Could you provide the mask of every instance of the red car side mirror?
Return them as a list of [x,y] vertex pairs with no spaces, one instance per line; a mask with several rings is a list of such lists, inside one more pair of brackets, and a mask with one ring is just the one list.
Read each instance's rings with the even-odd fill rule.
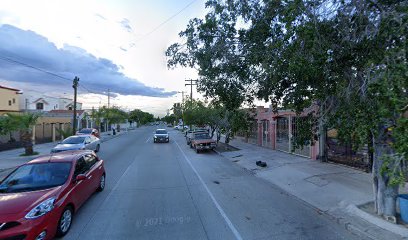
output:
[[86,175],[82,174],[80,174],[76,176],[75,180],[78,181],[86,180],[87,179]]

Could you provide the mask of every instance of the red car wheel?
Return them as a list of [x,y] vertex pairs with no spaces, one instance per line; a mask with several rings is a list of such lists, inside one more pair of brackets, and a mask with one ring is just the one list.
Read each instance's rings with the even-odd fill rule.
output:
[[63,211],[61,215],[60,219],[58,223],[57,230],[57,236],[60,237],[61,237],[67,234],[71,226],[73,217],[73,210],[71,206],[66,206]]

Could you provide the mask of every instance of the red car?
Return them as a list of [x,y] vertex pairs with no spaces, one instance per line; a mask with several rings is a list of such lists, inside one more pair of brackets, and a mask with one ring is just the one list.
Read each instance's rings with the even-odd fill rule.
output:
[[42,156],[27,163],[19,167],[7,176],[0,184],[0,239],[24,239],[31,240],[52,239],[56,236],[63,236],[69,231],[74,214],[89,197],[96,191],[102,191],[105,186],[105,172],[103,160],[99,159],[93,151],[68,151],[50,155]]

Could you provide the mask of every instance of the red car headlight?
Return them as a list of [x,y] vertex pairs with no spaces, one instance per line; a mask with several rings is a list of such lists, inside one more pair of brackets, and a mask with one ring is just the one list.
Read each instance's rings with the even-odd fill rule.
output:
[[56,199],[57,198],[53,197],[46,200],[39,204],[30,211],[25,217],[27,219],[34,219],[42,216],[49,212],[54,208],[54,204]]

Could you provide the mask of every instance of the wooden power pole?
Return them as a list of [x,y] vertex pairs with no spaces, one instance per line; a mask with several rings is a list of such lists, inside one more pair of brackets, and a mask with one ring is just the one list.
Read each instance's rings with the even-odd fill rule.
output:
[[76,133],[77,121],[76,117],[77,113],[77,90],[79,79],[78,77],[75,77],[73,81],[74,95],[73,112],[73,135],[77,134]]

